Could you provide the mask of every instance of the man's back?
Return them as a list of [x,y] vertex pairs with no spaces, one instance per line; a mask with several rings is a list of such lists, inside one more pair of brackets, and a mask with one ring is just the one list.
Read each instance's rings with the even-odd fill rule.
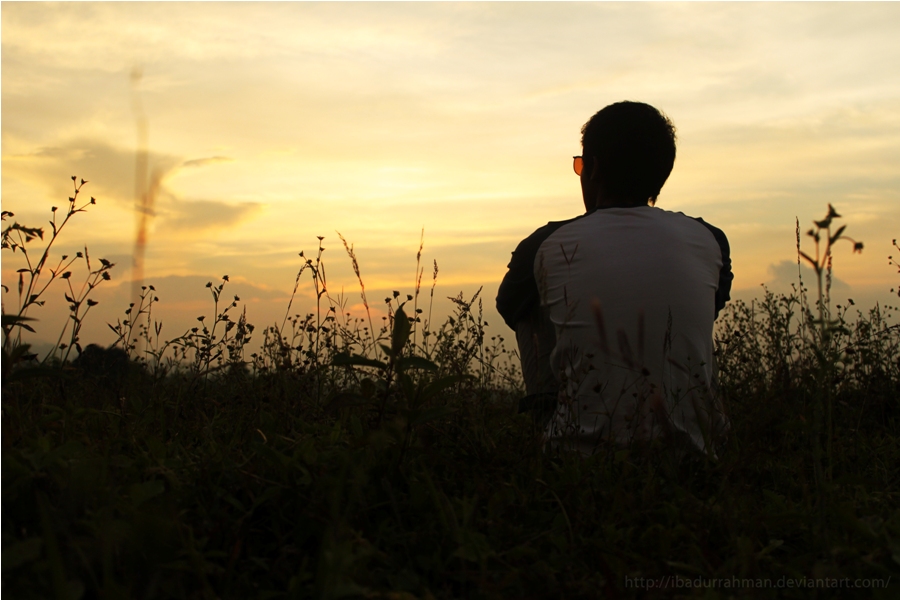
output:
[[541,305],[556,330],[556,345],[551,356],[551,367],[562,387],[564,401],[547,430],[552,441],[569,440],[586,453],[601,439],[622,444],[635,439],[647,440],[662,434],[687,435],[697,449],[707,449],[706,438],[726,425],[709,387],[713,384],[712,327],[716,314],[725,300],[716,298],[728,250],[720,231],[685,215],[645,206],[640,207],[599,209],[559,227],[542,242],[533,261]]
[[549,223],[518,244],[497,294],[497,309],[515,332],[528,396],[520,402],[520,410],[541,409],[547,404],[557,409],[546,429],[552,445],[570,445],[589,455],[603,441],[619,444],[665,436],[671,441],[708,451],[711,441],[728,427],[715,394],[715,368],[712,351],[712,323],[729,298],[732,276],[728,244],[723,232],[699,220],[653,207],[674,165],[676,154],[675,126],[666,115],[646,103],[623,101],[603,107],[582,128],[582,155],[573,157],[573,169],[579,179],[585,214],[568,221]]

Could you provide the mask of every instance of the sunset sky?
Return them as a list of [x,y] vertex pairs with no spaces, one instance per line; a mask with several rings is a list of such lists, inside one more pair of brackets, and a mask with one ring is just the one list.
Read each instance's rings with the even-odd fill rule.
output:
[[[259,326],[281,323],[301,260],[297,252],[313,253],[323,235],[330,293],[345,292],[348,310],[360,311],[359,288],[336,231],[354,244],[371,304],[379,306],[390,290],[412,293],[420,231],[424,228],[423,286],[430,286],[433,259],[440,268],[436,298],[472,293],[481,285],[492,330],[512,338],[493,308],[496,290],[517,241],[548,221],[569,218],[584,210],[570,158],[580,152],[580,127],[595,111],[617,100],[640,100],[666,111],[678,129],[678,157],[657,206],[701,217],[725,231],[732,246],[736,297],[751,297],[764,282],[781,289],[796,277],[795,216],[805,231],[832,203],[844,217],[848,235],[865,243],[863,254],[852,254],[850,243],[836,247],[834,297],[868,304],[890,302],[898,277],[887,258],[900,230],[900,6],[894,3],[73,3],[58,4],[2,2],[2,206],[24,225],[47,226],[51,206],[65,207],[74,174],[90,181],[82,191],[98,203],[67,225],[58,249],[72,254],[87,243],[91,255],[116,262],[111,279],[95,291],[100,304],[90,316],[83,341],[112,342],[106,323],[119,317],[129,301],[135,214],[136,101],[146,117],[151,172],[160,180],[147,242],[144,280],[157,288],[165,337],[174,337],[213,309],[205,283],[230,275],[226,293],[239,294],[251,321]],[[55,338],[65,313],[62,285],[47,291],[56,303],[34,311],[40,339]],[[6,311],[15,307],[17,257],[4,250],[2,264]],[[306,279],[300,289],[305,312],[313,290]]]

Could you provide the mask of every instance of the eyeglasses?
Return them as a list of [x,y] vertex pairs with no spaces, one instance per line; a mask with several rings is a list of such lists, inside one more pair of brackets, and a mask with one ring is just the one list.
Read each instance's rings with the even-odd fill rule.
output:
[[580,176],[583,170],[584,163],[582,156],[573,156],[573,168],[576,175]]

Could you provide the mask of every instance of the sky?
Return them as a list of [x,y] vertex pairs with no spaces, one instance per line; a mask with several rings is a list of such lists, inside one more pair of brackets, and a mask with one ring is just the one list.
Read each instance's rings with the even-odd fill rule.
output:
[[[143,280],[157,289],[165,336],[175,337],[214,309],[206,283],[229,276],[225,294],[238,294],[252,324],[282,323],[303,252],[314,256],[322,235],[329,294],[344,297],[346,310],[361,315],[359,286],[337,232],[353,245],[375,317],[389,292],[413,293],[420,238],[423,294],[431,287],[434,260],[438,266],[435,319],[451,310],[447,296],[480,294],[491,332],[513,338],[493,308],[497,288],[515,244],[548,221],[570,218],[584,211],[571,157],[580,153],[580,127],[600,108],[620,100],[644,101],[664,111],[678,127],[678,158],[656,206],[702,218],[725,231],[732,247],[735,298],[757,296],[762,284],[783,291],[796,279],[795,217],[804,231],[833,203],[849,236],[866,244],[861,255],[848,243],[836,246],[834,298],[853,297],[859,306],[896,301],[897,272],[887,261],[900,227],[900,3],[832,3],[62,3],[3,2],[0,53],[2,207],[20,223],[49,229],[50,206],[66,207],[74,176],[88,180],[81,193],[97,203],[72,218],[54,246],[57,255],[82,249],[115,263],[111,279],[91,292],[100,303],[86,319],[81,342],[112,343],[107,323],[121,319],[131,297],[132,257],[136,233],[136,190],[157,184],[147,230]],[[47,290],[48,304],[28,313],[38,319],[36,339],[55,339],[67,315],[61,280]],[[4,310],[14,312],[20,255],[3,250]],[[313,285],[305,273],[291,312],[305,312],[313,303]],[[146,123],[147,179],[136,180],[140,119]],[[73,281],[84,281],[85,269],[73,272]]]

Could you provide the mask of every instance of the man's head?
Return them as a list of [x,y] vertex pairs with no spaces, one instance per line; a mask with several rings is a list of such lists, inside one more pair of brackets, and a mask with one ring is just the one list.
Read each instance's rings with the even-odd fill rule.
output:
[[584,167],[581,176],[585,205],[588,210],[601,206],[640,206],[654,203],[673,168],[676,153],[674,125],[664,114],[648,104],[626,101],[607,106],[595,114],[582,128],[582,140]]

